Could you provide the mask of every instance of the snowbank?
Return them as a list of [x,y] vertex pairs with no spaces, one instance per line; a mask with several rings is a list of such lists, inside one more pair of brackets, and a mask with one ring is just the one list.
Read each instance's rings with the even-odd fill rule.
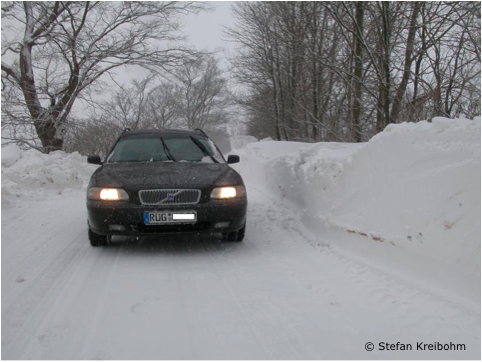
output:
[[247,144],[253,143],[258,141],[258,139],[252,136],[245,135],[241,136],[231,137],[230,140],[231,149],[235,149],[236,150],[244,148]]
[[481,184],[480,149],[480,118],[473,121],[464,119],[451,120],[437,117],[430,122],[408,123],[389,126],[366,144],[325,143],[311,144],[284,142],[266,142],[247,145],[245,150],[232,151],[242,155],[242,161],[238,168],[247,182],[259,189],[295,204],[302,212],[302,219],[309,228],[320,236],[328,235],[328,231],[338,230],[337,238],[329,241],[335,245],[340,236],[358,237],[343,245],[351,250],[362,249],[356,243],[363,239],[369,249],[369,244],[380,245],[405,253],[409,258],[418,258],[429,267],[435,263],[445,270],[456,267],[480,277],[481,236],[480,231],[480,190]]
[[14,200],[37,200],[54,195],[58,195],[71,192],[85,191],[90,176],[98,166],[88,164],[85,157],[76,152],[71,154],[60,151],[53,152],[47,155],[32,149],[27,151],[23,151],[15,145],[10,145],[1,149],[2,195],[2,206],[6,206]]

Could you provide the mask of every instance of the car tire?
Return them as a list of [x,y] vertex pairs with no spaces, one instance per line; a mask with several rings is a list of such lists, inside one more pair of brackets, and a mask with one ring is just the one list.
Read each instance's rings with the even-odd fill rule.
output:
[[246,227],[246,223],[245,223],[242,229],[239,230],[237,234],[237,240],[235,240],[239,242],[243,241],[245,235]]
[[107,246],[109,243],[109,236],[101,235],[94,233],[89,227],[88,232],[88,234],[91,246],[95,247],[102,246]]
[[221,241],[235,242],[239,242],[243,241],[245,235],[246,225],[246,224],[237,232],[232,232],[224,233],[223,232]]

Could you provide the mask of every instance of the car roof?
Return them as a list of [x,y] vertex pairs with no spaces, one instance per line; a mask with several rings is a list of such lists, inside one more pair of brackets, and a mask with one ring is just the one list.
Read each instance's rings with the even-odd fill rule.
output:
[[136,130],[127,130],[123,133],[123,137],[125,135],[132,135],[153,134],[183,134],[187,135],[192,134],[201,135],[205,135],[205,134],[202,130],[198,129],[194,130],[188,129],[138,129]]

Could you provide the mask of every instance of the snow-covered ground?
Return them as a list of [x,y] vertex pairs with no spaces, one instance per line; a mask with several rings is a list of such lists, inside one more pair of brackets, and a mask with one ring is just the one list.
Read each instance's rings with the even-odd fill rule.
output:
[[[231,143],[243,160],[234,166],[243,176],[248,188],[249,201],[247,234],[244,243],[221,243],[216,238],[178,237],[119,239],[109,248],[91,248],[86,235],[85,184],[96,166],[88,165],[82,155],[57,152],[47,156],[34,151],[23,152],[14,146],[2,148],[2,359],[480,359],[480,121],[436,119],[432,121],[391,126],[366,144],[306,143],[261,141],[246,136]],[[465,345],[462,351],[417,350],[417,343]],[[374,351],[365,350],[368,342],[374,343]],[[398,350],[381,350],[385,343]]]
[[303,225],[334,247],[340,248],[356,257],[367,260],[402,276],[410,274],[414,282],[432,289],[442,288],[441,292],[453,293],[453,298],[461,297],[460,302],[475,301],[474,308],[480,308],[481,237],[480,120],[454,120],[435,118],[431,123],[425,122],[392,125],[365,144],[321,143],[315,145],[291,142],[259,142],[237,152],[244,156],[240,165],[234,165],[252,185],[275,198],[285,200],[298,212]]

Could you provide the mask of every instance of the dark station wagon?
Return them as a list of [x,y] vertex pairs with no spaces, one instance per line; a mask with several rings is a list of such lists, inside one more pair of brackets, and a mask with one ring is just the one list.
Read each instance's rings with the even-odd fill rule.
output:
[[245,186],[241,176],[228,165],[239,162],[239,156],[230,155],[226,161],[223,155],[209,137],[201,130],[164,130],[127,130],[118,138],[104,162],[97,156],[88,156],[88,163],[102,165],[91,176],[87,191],[88,234],[92,246],[108,245],[112,235],[122,235],[133,236],[172,233],[221,234],[223,241],[243,241],[246,225],[247,197]]

